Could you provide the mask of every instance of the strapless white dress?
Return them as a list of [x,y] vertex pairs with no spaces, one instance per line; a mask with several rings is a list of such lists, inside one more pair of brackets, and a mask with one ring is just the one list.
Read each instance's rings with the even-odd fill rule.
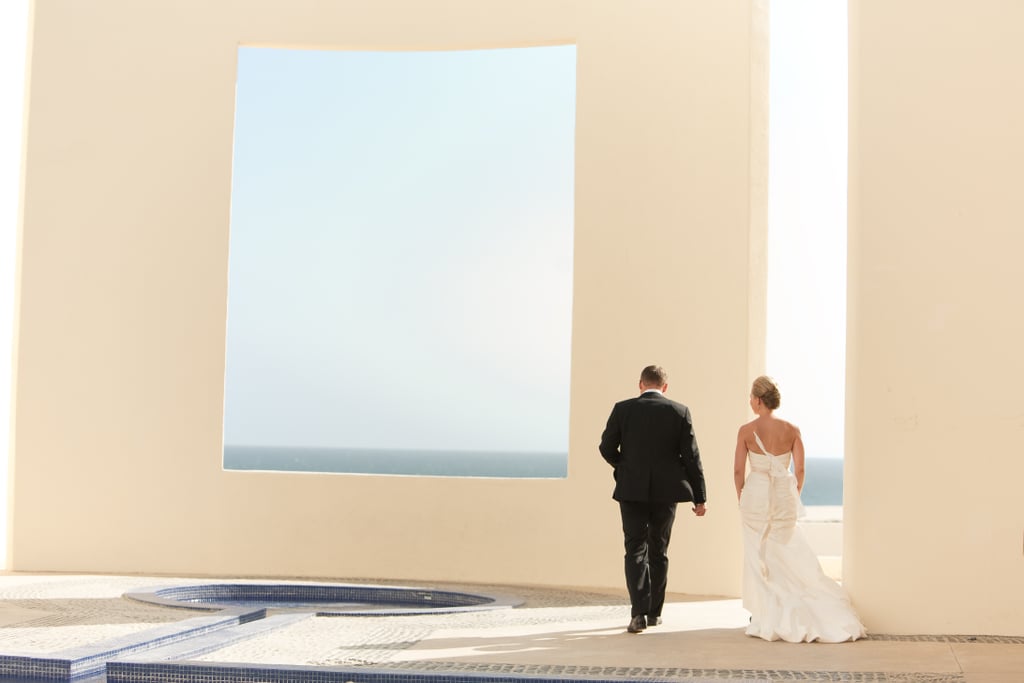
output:
[[863,637],[866,633],[843,588],[824,574],[816,556],[797,526],[800,504],[795,476],[789,471],[792,453],[774,455],[769,453],[755,433],[755,438],[763,454],[747,451],[750,468],[740,499],[745,558],[744,571],[743,606],[751,612],[752,620],[745,633],[771,641],[779,639],[791,642],[845,642]]

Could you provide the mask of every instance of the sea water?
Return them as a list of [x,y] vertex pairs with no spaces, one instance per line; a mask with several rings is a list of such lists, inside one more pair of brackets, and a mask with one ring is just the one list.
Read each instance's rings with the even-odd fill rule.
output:
[[[338,448],[315,448],[226,445],[224,451],[224,468],[231,470],[245,470],[455,477],[536,478],[565,478],[567,474],[567,453],[561,452],[460,451]],[[801,497],[805,506],[842,505],[843,461],[838,458],[806,458],[805,463],[805,485]],[[710,468],[705,458],[705,476]]]

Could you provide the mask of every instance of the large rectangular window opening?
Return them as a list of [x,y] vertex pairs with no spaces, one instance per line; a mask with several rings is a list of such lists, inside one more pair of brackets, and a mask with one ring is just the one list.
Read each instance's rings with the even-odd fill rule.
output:
[[567,470],[572,273],[575,98],[575,46],[445,52],[363,52],[243,48],[239,50],[231,215],[224,424],[224,465],[226,469],[448,476],[565,477]]

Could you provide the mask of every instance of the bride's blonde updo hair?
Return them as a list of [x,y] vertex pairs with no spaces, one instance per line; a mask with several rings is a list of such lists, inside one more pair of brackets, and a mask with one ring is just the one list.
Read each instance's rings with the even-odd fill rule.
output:
[[754,380],[752,387],[752,395],[756,398],[760,399],[765,406],[772,410],[777,409],[781,403],[781,395],[778,387],[774,380],[767,376],[761,376]]

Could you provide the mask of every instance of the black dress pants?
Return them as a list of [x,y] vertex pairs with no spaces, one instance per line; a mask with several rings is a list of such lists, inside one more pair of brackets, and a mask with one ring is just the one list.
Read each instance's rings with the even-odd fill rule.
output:
[[632,607],[631,616],[646,615],[650,617],[661,616],[667,584],[668,558],[667,552],[676,510],[676,502],[641,502],[619,501],[625,544],[625,575]]

